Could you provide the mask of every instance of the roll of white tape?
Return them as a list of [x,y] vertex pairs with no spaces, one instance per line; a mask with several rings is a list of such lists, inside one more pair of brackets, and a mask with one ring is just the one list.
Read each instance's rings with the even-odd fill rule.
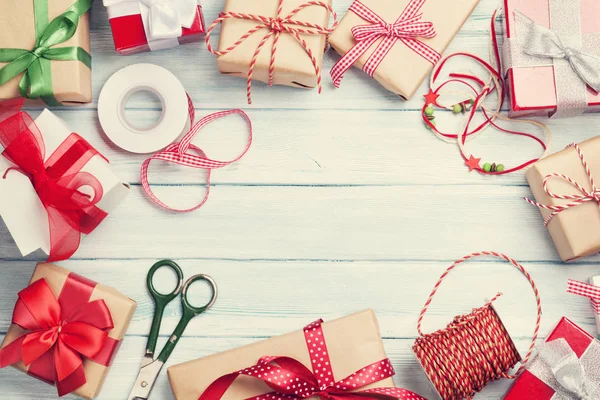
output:
[[[99,119],[103,130],[110,140],[119,147],[130,152],[142,154],[155,152],[164,148],[177,139],[183,132],[189,118],[187,94],[182,84],[171,72],[164,68],[153,64],[136,64],[124,68],[115,73],[105,84],[100,94],[98,106]],[[125,105],[133,94],[142,91],[147,91],[152,93],[160,99],[162,106],[162,113],[157,124],[147,129],[141,129],[131,125],[125,114]]]

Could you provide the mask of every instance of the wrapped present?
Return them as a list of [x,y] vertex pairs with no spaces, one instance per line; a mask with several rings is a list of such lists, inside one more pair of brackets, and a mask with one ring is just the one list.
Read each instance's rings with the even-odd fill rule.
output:
[[381,85],[405,99],[410,99],[414,94],[443,52],[472,12],[480,0],[462,0],[454,3],[442,0],[355,0],[330,39],[332,46],[342,57],[330,71],[335,86],[339,87],[344,74],[353,64],[378,81]]
[[596,399],[600,398],[600,343],[590,335],[567,318],[562,318],[557,326],[548,337],[545,343],[537,346],[537,354],[530,362],[527,368],[515,381],[504,400],[557,400]]
[[116,177],[106,159],[82,138],[71,131],[61,119],[46,108],[34,122],[28,114],[19,111],[22,101],[11,100],[0,104],[0,177],[0,215],[21,253],[25,255],[40,249],[49,256],[50,261],[69,258],[78,248],[81,234],[90,234],[129,192],[129,186]]
[[89,20],[87,10],[91,7],[93,0],[23,0],[19,1],[3,1],[0,17],[0,100],[21,97],[36,99],[40,98],[50,105],[58,105],[68,103],[88,103],[92,100]]
[[597,331],[600,335],[600,276],[595,276],[589,279],[590,283],[581,282],[571,279],[568,282],[568,287],[567,291],[570,293],[589,298],[590,299],[592,308],[594,312],[596,321]]
[[306,399],[354,399],[358,395],[369,398],[369,394],[381,399],[426,400],[420,396],[407,390],[394,387],[393,376],[394,372],[390,362],[386,357],[375,316],[371,309],[329,322],[318,321],[309,325],[302,330],[204,358],[173,366],[168,369],[168,376],[176,400],[214,400],[255,399],[268,398],[273,400]]
[[[206,40],[209,51],[217,56],[217,67],[222,74],[246,78],[248,100],[251,104],[251,80],[259,80],[270,84],[284,85],[301,88],[313,88],[317,86],[321,92],[321,68],[328,35],[333,31],[327,27],[330,15],[334,15],[334,28],[337,23],[331,4],[332,0],[313,1],[299,0],[266,0],[258,1],[236,0],[226,0],[225,9],[208,29]],[[210,43],[211,32],[218,24],[222,24],[219,40],[218,49],[214,49]]]
[[503,69],[507,79],[510,97],[510,116],[570,117],[585,112],[600,111],[600,29],[600,10],[595,3],[585,0],[505,0],[506,23],[505,36],[503,47]]
[[11,324],[0,348],[0,368],[10,365],[46,382],[56,384],[59,396],[71,393],[90,399],[98,395],[135,311],[137,303],[114,289],[92,281],[53,264],[38,264],[30,281],[30,285],[19,293]]
[[106,8],[112,31],[116,51],[121,54],[131,54],[149,51],[154,51],[176,47],[181,44],[203,41],[205,31],[205,25],[199,0],[103,0]]
[[600,248],[600,211],[598,207],[598,193],[595,183],[595,178],[600,172],[600,136],[588,140],[578,145],[571,145],[566,149],[538,161],[527,171],[526,176],[536,201],[526,200],[539,207],[544,218],[544,222],[547,227],[561,258],[565,261],[569,261],[599,252]]

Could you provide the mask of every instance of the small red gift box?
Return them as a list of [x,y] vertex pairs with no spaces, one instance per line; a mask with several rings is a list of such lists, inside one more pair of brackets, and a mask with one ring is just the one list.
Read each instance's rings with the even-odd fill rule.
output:
[[156,51],[175,47],[181,44],[203,41],[205,33],[205,24],[199,0],[104,0],[112,31],[116,52],[124,55],[150,51]]
[[504,399],[509,400],[567,400],[583,398],[596,399],[600,398],[600,342],[579,327],[564,316],[548,337],[545,343],[537,347],[537,355],[530,362],[526,370],[517,379]]

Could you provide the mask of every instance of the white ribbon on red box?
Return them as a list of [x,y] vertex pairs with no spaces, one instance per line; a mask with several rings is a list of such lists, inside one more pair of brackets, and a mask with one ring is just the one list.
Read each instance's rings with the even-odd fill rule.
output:
[[153,51],[175,47],[179,44],[178,38],[182,36],[182,28],[190,28],[194,22],[197,12],[198,0],[104,0],[104,5],[107,9],[109,19],[121,17],[129,15],[141,15],[149,47]]

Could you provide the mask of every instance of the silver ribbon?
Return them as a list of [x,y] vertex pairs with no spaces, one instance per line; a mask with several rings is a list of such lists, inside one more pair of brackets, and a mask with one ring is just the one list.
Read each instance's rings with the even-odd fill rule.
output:
[[587,85],[600,92],[600,33],[581,34],[581,13],[579,0],[549,0],[551,30],[539,25],[518,11],[515,12],[514,36],[504,41],[503,48],[505,67],[505,72],[511,68],[553,66],[554,70],[557,99],[557,110],[553,117],[568,117],[582,114],[587,108]]
[[561,338],[553,341],[547,342],[537,347],[537,353],[527,370],[553,389],[555,393],[551,400],[600,400],[600,343],[594,339],[579,359],[565,339]]

